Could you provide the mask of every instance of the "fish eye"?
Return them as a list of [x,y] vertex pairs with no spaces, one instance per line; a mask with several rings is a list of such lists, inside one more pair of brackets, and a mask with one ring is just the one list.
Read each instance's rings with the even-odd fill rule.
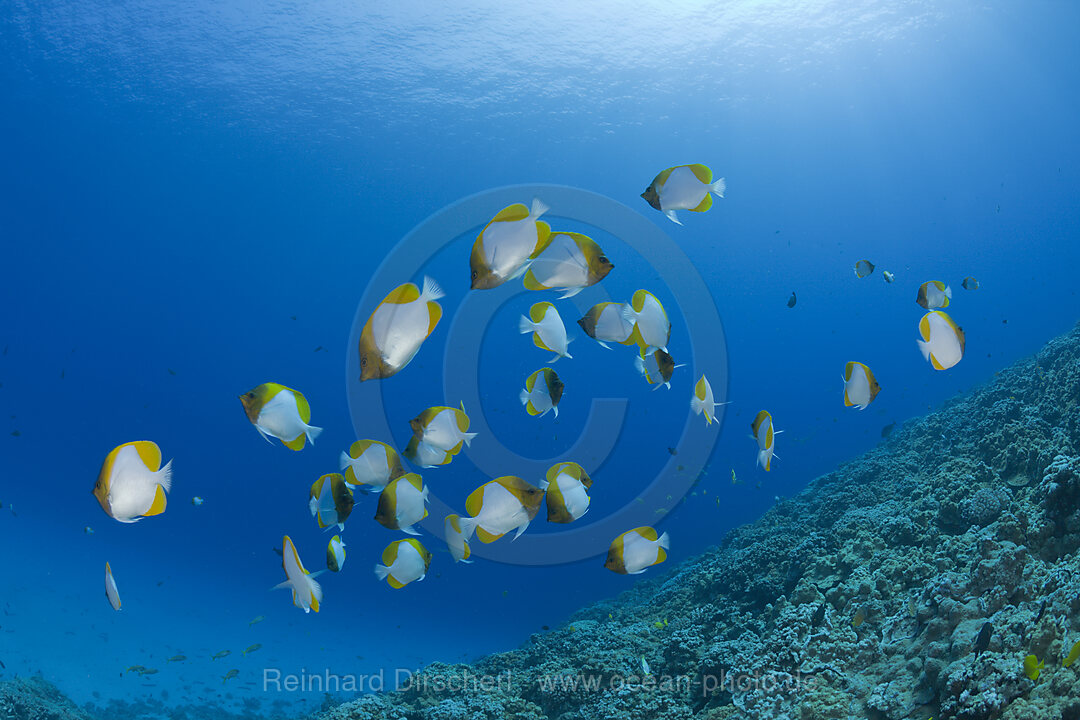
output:
[[471,277],[472,279],[476,279],[478,275],[478,272],[474,270],[473,272],[472,270]]
[[604,263],[609,263],[609,261],[607,257],[603,255],[602,254],[599,258],[599,262]]
[[367,364],[367,358],[363,356],[361,356],[361,363],[362,367],[366,366]]

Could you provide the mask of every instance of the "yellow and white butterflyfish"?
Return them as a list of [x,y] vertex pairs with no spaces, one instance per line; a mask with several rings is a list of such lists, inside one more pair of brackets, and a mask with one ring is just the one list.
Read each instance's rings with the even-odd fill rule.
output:
[[110,564],[107,561],[105,571],[105,584],[106,596],[112,608],[117,611],[121,609],[121,601],[118,592],[117,586],[112,573]]
[[470,421],[462,403],[459,408],[440,406],[428,408],[409,423],[415,437],[433,447],[454,454],[459,453],[463,444],[468,446],[477,434],[468,432]]
[[610,546],[605,563],[606,568],[620,574],[639,574],[649,567],[666,561],[670,538],[666,532],[658,537],[655,528],[644,526],[623,533],[613,540]]
[[113,449],[106,457],[94,487],[93,493],[106,513],[120,522],[129,523],[135,522],[143,517],[161,514],[165,511],[167,503],[166,494],[171,488],[172,471],[170,462],[161,468],[161,453],[159,447],[152,441],[136,441],[123,444]]
[[966,290],[974,290],[978,289],[980,285],[979,281],[975,278],[971,276],[966,276],[962,281],[962,287]]
[[391,481],[404,475],[406,471],[396,450],[388,444],[376,440],[364,439],[353,443],[348,452],[342,452],[340,459],[341,469],[344,473],[345,483],[351,486],[360,486],[367,491],[380,492]]
[[542,482],[543,487],[537,487],[516,476],[504,476],[491,481],[478,488],[467,498],[466,509],[469,517],[460,518],[459,523],[463,536],[467,541],[475,533],[482,543],[491,543],[516,528],[515,539],[523,533],[538,512],[546,487],[546,481]]
[[852,361],[846,364],[844,374],[844,400],[845,406],[854,406],[861,410],[865,409],[874,399],[881,389],[872,372],[864,363]]
[[548,362],[553,363],[562,357],[571,358],[568,349],[569,341],[565,326],[561,317],[554,305],[549,302],[539,302],[530,307],[529,316],[521,316],[519,322],[519,330],[521,334],[532,333],[533,345],[556,354]]
[[704,414],[707,424],[711,424],[715,418],[715,408],[730,403],[730,401],[719,403],[715,402],[713,391],[707,377],[703,374],[695,386],[694,393],[691,399],[691,408],[695,414]]
[[249,420],[267,441],[271,443],[270,437],[277,438],[287,447],[295,451],[301,450],[307,441],[313,443],[323,429],[310,425],[311,413],[309,403],[302,393],[277,383],[264,383],[239,397]]
[[549,208],[538,199],[533,199],[531,210],[522,204],[510,205],[499,212],[480,233],[473,245],[470,260],[472,289],[491,289],[519,276],[527,270],[531,260],[537,257],[545,250],[551,239],[550,226],[539,219]]
[[548,522],[569,523],[580,518],[587,512],[591,501],[588,492],[592,484],[591,478],[581,466],[574,462],[560,462],[549,468],[546,474],[547,486],[546,490],[547,518]]
[[456,453],[443,450],[420,440],[420,436],[414,435],[410,440],[403,454],[409,461],[423,469],[449,464]]
[[919,288],[916,303],[925,309],[932,310],[948,307],[950,303],[952,295],[951,288],[940,281],[926,281]]
[[410,282],[402,284],[389,293],[369,317],[362,331],[359,343],[359,359],[361,367],[360,381],[391,377],[408,365],[437,325],[442,315],[442,307],[436,302],[446,294],[432,278],[424,277],[422,290]]
[[663,350],[643,346],[639,349],[639,353],[634,360],[634,365],[637,370],[655,390],[664,387],[670,388],[670,380],[674,369],[685,366],[682,364],[676,364],[671,356]]
[[346,545],[341,539],[339,535],[334,535],[329,542],[327,548],[327,565],[328,569],[334,572],[339,572],[343,566],[346,557],[345,550]]
[[304,567],[290,537],[286,535],[283,539],[282,556],[282,567],[286,575],[286,580],[272,589],[291,589],[294,605],[308,613],[313,610],[318,613],[324,595],[320,585],[314,578],[325,571],[319,571],[313,574],[308,572]]
[[712,194],[723,199],[726,188],[726,183],[724,177],[714,181],[711,169],[701,163],[668,168],[657,175],[649,186],[641,195],[653,208],[663,212],[665,216],[677,224],[681,224],[674,211],[686,209],[695,212],[706,212],[712,205]]
[[856,262],[854,266],[854,271],[857,278],[863,278],[871,274],[875,270],[875,265],[868,260],[864,259]]
[[529,414],[535,416],[544,416],[549,410],[554,410],[554,416],[558,417],[558,406],[564,390],[564,384],[554,370],[550,368],[543,368],[532,373],[525,381],[525,388],[519,393],[519,398]]
[[380,581],[385,579],[392,588],[399,589],[412,582],[423,580],[430,565],[432,555],[418,540],[410,538],[393,542],[385,548],[382,554],[382,564],[376,564],[374,569],[376,576]]
[[918,325],[921,338],[917,342],[924,359],[928,359],[936,370],[943,370],[953,367],[962,359],[965,347],[965,336],[963,331],[945,312],[934,310],[925,314]]
[[626,345],[635,344],[632,338],[634,323],[625,319],[623,315],[624,303],[610,302],[603,302],[594,306],[581,318],[577,322],[584,332],[605,348],[611,349],[607,342],[614,342]]
[[771,460],[775,457],[774,448],[774,436],[782,432],[774,429],[771,415],[763,409],[757,415],[751,425],[753,438],[758,443],[757,464],[767,472],[771,470]]
[[469,545],[465,538],[460,525],[460,517],[455,514],[450,514],[445,518],[444,525],[444,534],[448,549],[455,562],[459,562],[472,563],[469,559],[471,552]]
[[309,509],[321,529],[326,529],[336,525],[340,531],[344,529],[344,525],[354,506],[354,498],[352,492],[344,481],[344,476],[338,473],[330,473],[319,477],[311,487],[309,495]]
[[624,320],[634,325],[634,331],[631,336],[631,340],[642,347],[658,348],[666,352],[671,330],[671,325],[665,310],[659,300],[647,290],[639,289],[632,297],[631,301],[624,306],[622,310]]
[[576,295],[583,289],[598,283],[604,279],[614,267],[597,243],[586,235],[572,232],[552,233],[548,246],[531,264],[523,279],[524,288],[534,291],[552,289],[563,290],[563,295],[558,299],[565,299]]
[[388,529],[399,530],[411,535],[421,534],[412,527],[429,515],[426,506],[429,489],[423,485],[421,476],[415,473],[409,473],[389,483],[379,497],[375,520]]

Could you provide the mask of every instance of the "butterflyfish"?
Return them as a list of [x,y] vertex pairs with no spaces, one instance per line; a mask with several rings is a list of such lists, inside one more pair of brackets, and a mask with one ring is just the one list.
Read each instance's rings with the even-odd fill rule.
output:
[[419,541],[413,538],[396,541],[387,546],[382,553],[382,564],[377,564],[374,569],[376,576],[379,580],[386,580],[391,587],[399,589],[412,582],[424,579],[431,562],[431,554]]
[[535,416],[542,416],[553,409],[555,417],[558,417],[558,406],[564,392],[564,384],[555,371],[550,368],[543,368],[532,373],[525,381],[525,388],[519,394],[519,398],[529,414]]
[[695,212],[706,212],[713,204],[712,196],[723,198],[726,190],[726,183],[724,178],[713,181],[712,169],[702,164],[693,164],[673,167],[666,169],[657,175],[649,186],[641,195],[653,208],[660,211],[673,222],[682,225],[676,214],[675,210],[687,210]]
[[121,601],[118,592],[117,586],[112,573],[110,564],[107,561],[105,572],[105,586],[106,596],[112,608],[117,611],[121,609]]
[[865,364],[859,362],[851,361],[846,364],[844,374],[844,404],[849,407],[854,406],[861,410],[865,409],[874,399],[881,389],[872,372]]
[[287,580],[277,585],[274,589],[291,589],[294,605],[308,613],[313,610],[318,613],[323,596],[322,586],[314,579],[324,571],[311,574],[305,569],[290,537],[286,535],[283,539],[282,556],[282,567],[285,572]]
[[771,415],[763,409],[757,415],[751,425],[753,436],[758,445],[757,464],[767,472],[771,469],[771,460],[774,456],[774,436],[783,431],[774,431]]
[[572,232],[553,232],[548,245],[531,264],[523,279],[525,289],[536,290],[558,289],[564,292],[559,299],[565,299],[576,295],[583,289],[598,283],[604,279],[614,267],[597,243],[586,235]]
[[528,316],[521,316],[519,322],[519,332],[523,334],[532,333],[533,345],[556,354],[548,362],[552,363],[563,357],[572,358],[567,349],[569,342],[565,326],[562,319],[554,305],[549,302],[541,302],[533,305],[530,309]]
[[855,262],[854,271],[857,278],[863,278],[871,274],[875,270],[875,265],[866,259]]
[[330,571],[339,572],[343,566],[345,559],[345,544],[341,539],[339,535],[334,535],[328,543],[326,557],[327,563],[327,567]]
[[642,347],[662,349],[667,353],[667,345],[670,338],[671,324],[663,306],[657,298],[647,290],[639,289],[633,295],[631,301],[622,308],[623,316],[626,321],[634,325],[634,330],[631,336],[631,340]]
[[345,482],[352,486],[360,486],[371,491],[380,492],[391,481],[405,474],[405,469],[399,455],[395,449],[387,444],[376,440],[364,439],[353,443],[348,452],[342,452],[340,459],[340,468],[344,473]]
[[948,307],[952,296],[951,288],[947,286],[941,281],[927,281],[922,284],[918,291],[916,300],[917,304],[925,309],[932,310]]
[[514,540],[523,533],[538,512],[546,487],[537,487],[516,476],[504,476],[491,481],[478,488],[467,498],[466,507],[469,517],[463,517],[458,521],[465,540],[470,539],[475,532],[482,543],[491,543],[515,529]]
[[428,488],[423,485],[422,478],[417,473],[409,473],[389,483],[379,496],[375,520],[388,529],[399,530],[411,535],[421,534],[412,527],[428,515],[426,504],[428,496]]
[[319,477],[312,485],[309,494],[309,510],[322,530],[337,525],[339,529],[344,529],[344,524],[352,511],[354,504],[354,495],[344,481],[344,476],[338,473],[331,473]]
[[546,249],[551,239],[550,226],[539,219],[549,208],[538,199],[533,199],[531,210],[522,204],[510,205],[499,212],[480,233],[473,245],[470,259],[471,289],[491,289],[519,276],[527,270],[531,260],[535,259]]
[[591,500],[588,494],[592,481],[586,471],[576,462],[560,462],[549,468],[546,474],[547,487],[546,492],[547,518],[548,522],[568,523],[578,519],[586,513],[590,505]]
[[693,395],[690,402],[691,408],[695,414],[704,414],[707,424],[710,425],[715,419],[715,408],[730,402],[720,403],[715,402],[712,388],[706,376],[703,374],[695,386]]
[[924,315],[919,324],[919,331],[921,339],[916,341],[924,358],[930,361],[935,370],[944,370],[955,366],[963,357],[965,346],[965,336],[961,328],[957,326],[950,316],[943,312],[934,310]]
[[448,549],[455,562],[460,562],[471,563],[472,561],[468,559],[471,554],[469,545],[465,538],[460,525],[460,517],[455,514],[449,514],[444,521],[444,534]]
[[676,364],[671,356],[663,350],[652,348],[641,347],[638,354],[634,359],[634,365],[636,369],[655,390],[663,386],[670,389],[670,380],[674,369],[685,366],[681,364]]
[[477,433],[466,432],[471,422],[462,405],[458,408],[439,406],[428,408],[410,422],[410,427],[418,440],[438,449],[454,454],[460,451],[463,443],[468,446]]
[[411,282],[402,284],[389,293],[371,314],[364,327],[359,341],[360,381],[391,377],[407,366],[436,327],[442,315],[442,307],[436,302],[446,294],[431,277],[424,277],[422,290]]
[[604,566],[611,571],[621,574],[639,574],[649,567],[666,561],[670,538],[666,532],[658,537],[655,528],[644,526],[623,533],[614,539],[610,546]]
[[301,450],[307,441],[313,443],[323,429],[310,425],[311,413],[309,403],[302,393],[277,383],[265,383],[244,394],[239,396],[249,420],[267,441],[271,443],[270,437],[277,438],[287,447],[295,451]]
[[634,344],[631,338],[635,327],[633,322],[625,319],[622,311],[626,304],[614,302],[602,302],[592,307],[577,323],[588,336],[596,340],[602,346],[609,349],[608,341],[626,345]]
[[161,453],[159,447],[152,441],[134,441],[117,446],[107,456],[100,470],[93,492],[102,508],[108,515],[121,522],[132,523],[142,518],[163,513],[167,506],[166,494],[171,488],[172,474],[171,461],[161,468]]

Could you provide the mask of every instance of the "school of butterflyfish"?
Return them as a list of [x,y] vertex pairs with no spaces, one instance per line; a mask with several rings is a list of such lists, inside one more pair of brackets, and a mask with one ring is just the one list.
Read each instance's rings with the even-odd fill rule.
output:
[[[341,536],[361,497],[376,495],[374,520],[387,529],[409,535],[386,545],[373,572],[395,590],[425,578],[433,555],[420,541],[418,526],[428,515],[428,489],[420,473],[409,472],[402,458],[423,471],[449,464],[475,438],[465,406],[424,408],[409,424],[414,434],[402,452],[380,439],[359,439],[340,454],[339,471],[319,476],[309,488],[308,506],[316,526],[335,533],[326,545],[326,570],[307,570],[290,536],[283,536],[280,552],[284,579],[276,588],[291,590],[293,604],[307,613],[320,610],[324,592],[316,577],[325,572],[341,572],[346,562],[346,545]],[[471,290],[491,289],[518,278],[528,291],[556,291],[562,301],[603,280],[615,268],[598,243],[582,233],[553,230],[542,218],[550,209],[538,198],[529,205],[515,204],[498,211],[476,238],[469,257]],[[514,475],[500,476],[478,486],[465,498],[464,514],[448,514],[443,520],[444,541],[454,563],[472,563],[470,542],[492,543],[509,534],[514,540],[527,530],[545,504],[547,522],[563,524],[579,521],[590,509],[593,480],[579,463],[564,460],[533,481]],[[407,281],[390,292],[372,311],[359,338],[360,382],[391,377],[407,367],[441,320],[443,289],[427,276],[420,286]],[[613,344],[637,347],[633,367],[653,389],[671,388],[675,371],[682,367],[667,350],[673,327],[661,299],[647,289],[639,289],[625,302],[600,302],[576,321],[581,330],[605,349]],[[92,492],[106,514],[125,524],[164,513],[172,483],[172,461],[162,466],[162,451],[150,440],[117,445],[105,458]],[[551,365],[572,357],[566,325],[556,304],[542,299],[519,318],[519,332],[530,337],[534,346],[553,355],[524,379],[519,400],[530,416],[558,415],[565,384]],[[302,392],[270,381],[238,396],[248,419],[262,437],[297,452],[315,442],[323,429],[310,424],[312,409]],[[954,367],[964,355],[965,333],[944,310],[950,306],[953,291],[941,281],[931,280],[920,285],[915,302],[926,311],[918,323],[917,347],[936,371]],[[680,226],[676,211],[706,212],[727,188],[704,164],[671,167],[658,174],[640,197]],[[627,530],[612,540],[603,566],[619,574],[638,574],[666,560],[670,537],[647,525]],[[869,366],[852,360],[843,369],[844,406],[865,409],[882,389]],[[757,445],[756,464],[770,472],[778,431],[768,410],[759,411],[751,424],[751,436]],[[693,384],[689,408],[711,426],[718,406],[708,377],[702,373]],[[114,610],[122,608],[111,565],[105,564],[106,597]],[[873,274],[876,265],[864,258],[854,265],[859,280]],[[979,282],[968,275],[961,284],[965,290],[977,290]],[[894,282],[893,272],[881,271],[886,283]],[[794,292],[786,306],[795,307]]]

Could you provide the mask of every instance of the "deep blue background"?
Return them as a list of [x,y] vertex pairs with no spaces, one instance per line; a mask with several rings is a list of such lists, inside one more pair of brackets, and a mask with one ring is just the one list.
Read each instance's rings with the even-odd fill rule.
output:
[[[291,533],[309,569],[321,568],[326,542],[305,508],[307,488],[354,439],[343,386],[346,339],[364,286],[382,257],[408,230],[449,202],[492,187],[537,181],[578,186],[619,199],[652,219],[681,244],[708,282],[725,324],[732,406],[700,492],[659,526],[672,535],[671,564],[697,553],[811,479],[878,443],[883,425],[922,414],[1036,348],[1077,321],[1078,55],[1074,34],[1080,7],[1051,1],[985,9],[967,5],[812,3],[628,6],[496,12],[476,4],[443,16],[420,4],[363,10],[346,3],[143,3],[8,2],[0,10],[0,240],[3,250],[0,278],[0,543],[5,561],[0,656],[11,674],[40,670],[79,700],[161,692],[212,697],[226,668],[241,668],[237,684],[257,680],[264,666],[366,673],[510,648],[589,601],[614,594],[636,581],[603,571],[600,559],[542,570],[487,563],[453,567],[438,541],[429,579],[398,592],[376,582],[370,568],[394,534],[371,522],[372,498],[362,501],[344,534],[349,554],[343,573],[325,578],[324,612],[306,617],[268,588],[283,579],[274,546]],[[620,451],[596,478],[593,513],[633,495],[678,437],[694,378],[677,375],[674,390],[651,393],[632,370],[630,350],[608,353],[583,336],[563,312],[576,341],[556,369],[573,375],[559,420],[527,418],[516,399],[519,382],[548,358],[516,332],[516,318],[537,296],[501,309],[506,331],[488,330],[480,367],[500,441],[540,457],[558,452],[581,430],[591,393],[623,391],[633,410]],[[174,488],[165,515],[124,527],[103,515],[90,492],[101,461],[115,444],[153,438],[175,462]],[[246,421],[236,395],[271,379],[304,391],[325,434],[298,455],[266,444]],[[659,169],[701,161],[729,180],[727,198],[676,228],[637,197]],[[956,368],[934,373],[915,348],[918,284],[946,280],[954,290],[953,316],[967,331],[967,355]],[[432,397],[423,379],[440,371],[444,324],[394,385],[403,447],[409,417],[454,397]],[[871,366],[884,390],[864,413],[842,407],[841,372],[852,358]],[[605,284],[618,297],[647,286],[664,299],[663,286],[622,248],[604,245],[618,266]],[[771,410],[780,434],[772,473],[756,471],[748,424],[761,407]],[[424,477],[441,494],[461,498],[480,483],[463,458]],[[458,255],[428,269],[448,290],[446,318],[468,283],[467,239]],[[125,608],[114,614],[101,596],[104,561],[113,565]],[[162,668],[151,689],[116,673],[135,662]],[[874,275],[857,281],[851,266],[863,256],[878,264]],[[959,288],[969,273],[983,283],[976,293]],[[164,658],[182,650],[189,663],[165,666]],[[226,647],[234,656],[211,664],[208,655]],[[264,649],[242,660],[238,652],[255,641]],[[671,346],[686,347],[677,323]]]

